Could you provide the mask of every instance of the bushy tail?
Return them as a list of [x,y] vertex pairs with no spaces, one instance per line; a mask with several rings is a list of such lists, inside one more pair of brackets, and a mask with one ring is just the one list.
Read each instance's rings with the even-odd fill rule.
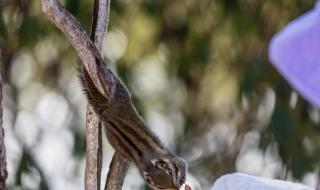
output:
[[102,94],[100,92],[95,85],[92,80],[88,72],[84,66],[82,65],[81,64],[79,71],[79,76],[83,87],[83,91],[84,91],[88,99],[90,105],[93,106],[94,109],[97,114],[102,114],[103,111],[109,109],[109,104],[107,98]]

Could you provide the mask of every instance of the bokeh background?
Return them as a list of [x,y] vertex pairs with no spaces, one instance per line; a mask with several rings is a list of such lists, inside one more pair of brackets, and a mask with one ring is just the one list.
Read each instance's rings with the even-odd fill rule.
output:
[[[171,150],[185,158],[189,164],[188,180],[195,189],[208,189],[220,175],[237,171],[262,176],[299,182],[315,187],[320,181],[320,112],[309,104],[296,93],[271,65],[267,56],[267,48],[271,37],[291,20],[312,8],[315,0],[175,0],[111,0],[111,7],[109,31],[104,43],[104,55],[108,64],[121,78],[131,91],[136,106],[150,126]],[[69,189],[83,189],[85,145],[85,114],[86,102],[77,75],[78,56],[59,30],[47,20],[41,10],[40,0],[0,0],[0,60],[5,80],[4,95],[4,121],[9,177],[7,181],[10,189],[48,189],[52,190]],[[93,1],[77,0],[64,0],[64,4],[89,31]],[[125,181],[124,190],[139,190],[148,189],[133,165]],[[102,179],[105,178],[113,150],[104,138]]]

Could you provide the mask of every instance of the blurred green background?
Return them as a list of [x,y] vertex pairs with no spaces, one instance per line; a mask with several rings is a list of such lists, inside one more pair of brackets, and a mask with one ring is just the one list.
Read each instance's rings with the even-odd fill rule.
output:
[[[320,183],[320,113],[297,94],[270,64],[267,55],[268,42],[272,36],[291,20],[312,8],[315,0],[175,0],[111,0],[109,32],[104,42],[104,55],[108,64],[124,81],[132,93],[135,105],[151,127],[171,150],[185,158],[189,164],[188,180],[194,189],[209,189],[217,178],[224,174],[238,171],[261,176],[300,182],[314,187]],[[5,80],[4,95],[4,123],[9,175],[9,189],[83,189],[85,143],[84,139],[86,102],[77,75],[77,55],[60,31],[43,15],[39,0],[0,0],[0,61]],[[88,31],[90,27],[93,1],[75,0],[64,0],[64,4]],[[124,190],[148,189],[133,165],[125,181]],[[105,178],[113,150],[104,139],[104,166],[102,178]]]

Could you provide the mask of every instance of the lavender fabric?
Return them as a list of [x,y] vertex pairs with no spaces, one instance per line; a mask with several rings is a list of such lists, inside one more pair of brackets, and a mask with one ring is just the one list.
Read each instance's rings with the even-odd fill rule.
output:
[[314,9],[313,9],[289,23],[288,25],[273,37],[269,45],[269,57],[272,63],[284,77],[297,91],[303,97],[314,106],[320,110],[320,2],[318,2]]
[[250,175],[242,173],[231,173],[233,174],[229,174],[221,176],[214,184],[214,186],[210,189],[213,190],[315,190],[315,189],[301,184],[285,181],[260,177]]

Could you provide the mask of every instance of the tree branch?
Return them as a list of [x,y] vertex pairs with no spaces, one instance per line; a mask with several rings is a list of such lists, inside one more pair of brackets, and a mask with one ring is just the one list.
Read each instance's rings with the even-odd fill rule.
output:
[[6,188],[6,184],[7,174],[8,176],[6,165],[7,167],[6,158],[6,151],[4,142],[4,138],[3,119],[3,113],[2,102],[3,96],[2,87],[3,83],[2,76],[2,65],[0,65],[0,189],[3,190],[8,189]]
[[[101,123],[98,117],[91,106],[88,103],[87,107],[86,118],[86,158],[85,181],[85,190],[100,190],[101,177],[102,159],[102,136]],[[109,0],[95,0],[93,13],[92,20],[91,33],[90,37],[99,51],[102,51],[102,43],[107,29],[107,25],[109,12]],[[80,66],[83,67],[83,64]]]
[[[98,50],[102,51],[102,44],[104,36],[107,31],[108,27],[110,7],[110,0],[95,0],[94,6],[93,17],[93,21],[91,31],[91,38]],[[109,167],[108,175],[106,181],[105,190],[121,189],[126,174],[129,166],[130,162],[119,153],[115,152]],[[94,120],[98,119],[97,114],[96,116],[92,110],[91,111]],[[101,135],[99,133],[99,138]]]
[[[95,47],[99,47],[101,48],[107,22],[103,17],[108,18],[109,6],[109,1],[105,5],[101,0],[99,4],[95,3],[95,10],[99,10],[97,15],[94,15],[93,24],[93,29],[92,35],[97,46],[94,45],[85,31],[78,21],[68,12],[62,7],[59,1],[55,0],[42,0],[42,7],[44,12],[53,23],[62,31],[73,46],[74,47],[95,85],[99,90],[108,99],[114,87],[115,81],[119,80],[112,72],[112,71],[105,66],[100,51]],[[92,166],[88,166],[86,176],[86,188],[100,188],[97,184],[100,175],[99,173],[99,156],[99,143],[101,143],[99,135],[99,130],[97,127],[99,120],[92,119],[93,113],[91,108],[86,117],[91,120],[88,127],[90,131],[87,136],[88,140],[88,148],[93,151],[87,154],[90,154],[89,161]],[[111,163],[105,189],[121,189],[122,183],[129,165],[129,161],[122,157],[119,153],[116,152]],[[102,7],[108,7],[106,9]]]
[[[108,95],[110,95],[114,86],[115,81],[119,80],[112,72],[112,71],[105,66],[103,60],[99,51],[98,51],[93,43],[84,29],[76,19],[65,9],[62,6],[58,0],[42,0],[42,7],[43,11],[52,22],[61,30],[72,45],[74,47],[82,62],[89,74],[98,90],[108,98]],[[107,78],[103,81],[100,81],[98,74],[99,73]],[[101,82],[107,82],[107,84],[101,85]],[[95,60],[98,59],[98,61]]]
[[109,19],[110,5],[110,0],[95,0],[94,5],[93,15],[92,22],[91,32],[91,36],[90,36],[95,45],[99,51],[102,51],[102,46],[104,37],[107,31]]
[[121,190],[125,176],[129,167],[130,163],[130,161],[123,157],[120,153],[116,152],[115,153],[109,166],[109,170],[105,187],[105,190]]
[[88,190],[100,190],[101,171],[102,163],[102,139],[101,124],[98,117],[93,110],[93,108],[88,104],[87,108],[86,119],[86,157],[85,180],[85,189]]

